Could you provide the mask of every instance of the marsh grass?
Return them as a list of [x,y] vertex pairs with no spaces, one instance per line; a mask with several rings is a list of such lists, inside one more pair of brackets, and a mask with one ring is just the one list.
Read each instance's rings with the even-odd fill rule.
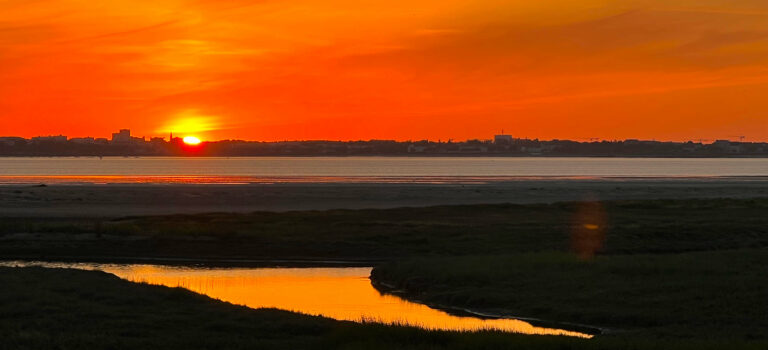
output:
[[584,260],[573,254],[553,252],[549,253],[412,259],[382,264],[373,270],[372,279],[406,291],[408,296],[438,304],[490,310],[526,317],[607,327],[620,332],[668,338],[768,339],[768,297],[768,249],[749,249],[671,254],[610,255]]
[[[768,199],[711,199],[705,200],[663,200],[515,205],[482,205],[374,210],[344,210],[238,214],[225,213],[116,218],[0,218],[0,258],[59,259],[108,262],[126,258],[245,259],[341,259],[383,262],[374,269],[374,280],[391,284],[420,300],[452,306],[478,308],[552,321],[571,322],[607,327],[615,332],[588,340],[546,336],[526,336],[487,331],[472,333],[428,331],[394,325],[342,322],[273,310],[252,310],[212,300],[182,289],[132,284],[99,272],[33,268],[0,268],[0,349],[134,349],[138,348],[193,349],[283,348],[362,349],[675,349],[768,348]],[[588,237],[589,254],[573,254],[574,237]]]
[[[580,227],[600,227],[600,240],[589,244],[597,255],[617,254],[662,253],[768,247],[768,199],[712,199],[708,200],[657,200],[513,205],[509,204],[363,210],[304,211],[280,213],[259,212],[248,214],[223,213],[120,218],[108,220],[89,218],[52,219],[40,218],[0,218],[0,238],[15,233],[33,233],[40,236],[32,246],[22,239],[4,239],[0,245],[0,255],[8,257],[58,256],[78,258],[120,256],[268,259],[296,258],[313,259],[354,259],[371,261],[422,256],[455,256],[546,251],[570,251],[574,245],[573,238]],[[601,224],[588,223],[589,215],[583,215],[585,207],[600,206]],[[61,234],[80,235],[78,241],[62,238]]]
[[490,331],[470,332],[428,331],[415,328],[365,322],[361,324],[337,321],[271,309],[254,310],[211,299],[183,289],[132,283],[102,272],[62,269],[0,267],[0,336],[2,349],[315,349],[592,349],[716,349],[721,348],[758,349],[768,344],[737,342],[660,340],[656,339],[609,337],[586,340],[567,337],[521,335]]

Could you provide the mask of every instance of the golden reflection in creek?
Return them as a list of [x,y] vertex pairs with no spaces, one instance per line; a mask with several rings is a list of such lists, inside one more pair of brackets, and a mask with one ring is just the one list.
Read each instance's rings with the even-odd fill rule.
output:
[[127,280],[174,287],[182,287],[220,300],[253,308],[275,308],[328,317],[339,320],[358,321],[362,320],[409,325],[430,329],[451,330],[469,330],[494,329],[518,333],[560,335],[590,338],[589,334],[556,329],[536,327],[524,321],[508,319],[493,319],[485,320],[472,317],[457,317],[421,304],[409,302],[395,296],[381,294],[373,288],[369,279],[371,268],[270,268],[248,269],[199,269],[141,265],[115,266],[111,265],[99,268]]

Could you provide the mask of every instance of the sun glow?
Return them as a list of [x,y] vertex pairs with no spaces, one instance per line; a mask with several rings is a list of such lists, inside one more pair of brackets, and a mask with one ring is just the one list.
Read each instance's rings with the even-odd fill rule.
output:
[[183,138],[183,142],[186,144],[191,145],[196,145],[201,143],[201,141],[199,138],[192,136],[187,136]]
[[210,132],[222,129],[220,121],[220,117],[212,115],[208,115],[201,111],[193,108],[184,110],[177,113],[172,116],[164,123],[155,128],[155,133],[166,134],[170,132],[180,135],[195,135],[198,137],[210,138]]

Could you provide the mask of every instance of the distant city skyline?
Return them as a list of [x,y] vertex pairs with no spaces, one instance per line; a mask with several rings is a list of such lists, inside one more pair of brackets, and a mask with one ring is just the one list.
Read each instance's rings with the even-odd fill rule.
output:
[[341,142],[374,140],[409,141],[420,141],[425,140],[447,142],[452,141],[461,142],[474,140],[489,141],[497,141],[501,138],[510,140],[515,139],[542,140],[569,140],[582,142],[603,141],[648,141],[671,142],[696,142],[706,144],[715,142],[719,140],[725,140],[735,142],[767,142],[763,140],[750,140],[744,135],[733,135],[709,139],[700,137],[676,140],[667,140],[652,138],[647,138],[603,139],[594,137],[584,138],[555,138],[549,139],[532,136],[516,135],[503,128],[499,132],[478,137],[463,139],[443,138],[429,139],[431,138],[391,139],[382,138],[360,139],[298,139],[268,140],[227,138],[223,139],[211,139],[203,137],[201,133],[181,133],[170,131],[164,135],[160,134],[148,136],[144,135],[138,136],[129,128],[122,128],[114,132],[104,133],[104,135],[70,136],[62,133],[45,135],[25,136],[6,134],[0,134],[0,138],[19,137],[31,140],[35,138],[47,138],[64,137],[68,140],[83,140],[87,139],[100,140],[113,140],[117,137],[118,142],[127,141],[133,138],[150,140],[154,139],[171,140],[171,138],[197,137],[203,142],[211,142],[233,140],[264,142],[295,141],[337,141]]
[[668,142],[632,139],[608,141],[593,139],[582,142],[575,140],[546,140],[519,138],[509,134],[495,134],[492,139],[451,140],[411,140],[407,141],[377,140],[336,141],[332,140],[296,140],[274,141],[244,140],[212,140],[205,142],[192,135],[169,136],[168,141],[161,137],[134,137],[129,129],[120,129],[109,138],[69,138],[64,135],[40,136],[29,139],[18,137],[0,137],[0,156],[183,156],[340,156],[363,155],[416,156],[444,156],[448,155],[469,156],[607,156],[620,157],[624,156],[673,157],[768,157],[768,143],[744,142],[740,135],[738,142],[722,139],[710,143],[696,142]]

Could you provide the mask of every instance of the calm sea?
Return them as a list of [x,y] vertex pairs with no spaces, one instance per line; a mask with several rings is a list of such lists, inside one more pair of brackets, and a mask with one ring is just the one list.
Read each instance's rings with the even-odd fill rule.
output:
[[768,176],[768,159],[724,158],[688,159],[664,158],[520,158],[500,157],[496,158],[442,157],[259,157],[237,158],[193,158],[159,157],[136,158],[120,157],[90,158],[0,158],[0,183],[56,182],[63,183],[93,182],[206,183],[323,182],[433,182],[500,181],[527,178],[558,177],[568,178],[611,177],[709,177]]

